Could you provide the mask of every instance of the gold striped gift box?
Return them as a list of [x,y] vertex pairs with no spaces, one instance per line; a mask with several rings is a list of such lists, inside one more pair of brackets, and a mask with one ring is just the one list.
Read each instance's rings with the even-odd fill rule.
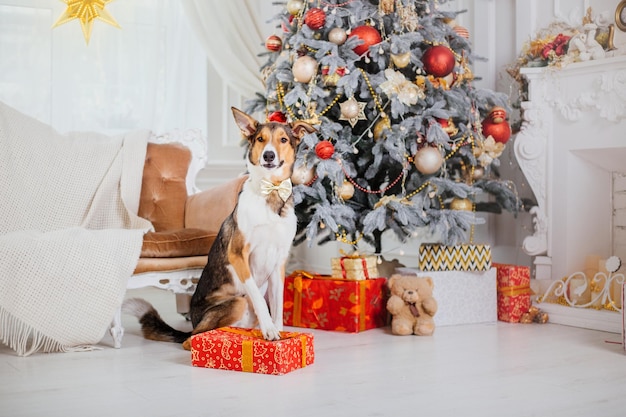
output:
[[485,271],[490,269],[492,261],[490,245],[480,245],[468,244],[454,245],[422,244],[419,249],[419,269],[423,271],[448,271],[452,270],[467,271]]

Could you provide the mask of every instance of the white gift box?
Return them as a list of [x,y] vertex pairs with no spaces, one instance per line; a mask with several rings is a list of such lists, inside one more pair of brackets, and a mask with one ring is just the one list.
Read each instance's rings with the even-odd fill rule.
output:
[[438,310],[434,317],[435,325],[440,326],[480,323],[495,323],[497,319],[497,292],[496,269],[492,268],[486,271],[422,271],[410,268],[397,268],[396,273],[407,275],[430,276],[434,282],[433,295],[438,305]]

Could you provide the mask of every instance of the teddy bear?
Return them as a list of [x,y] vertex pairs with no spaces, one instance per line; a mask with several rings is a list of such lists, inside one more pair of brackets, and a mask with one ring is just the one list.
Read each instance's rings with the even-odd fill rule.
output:
[[437,303],[433,296],[434,283],[431,277],[420,277],[413,275],[406,275],[394,274],[389,278],[387,283],[390,290],[390,295],[386,307],[388,311],[392,316],[391,327],[392,333],[396,335],[408,335],[413,334],[423,336],[428,336],[432,335],[435,329],[435,323],[433,318],[438,308]]

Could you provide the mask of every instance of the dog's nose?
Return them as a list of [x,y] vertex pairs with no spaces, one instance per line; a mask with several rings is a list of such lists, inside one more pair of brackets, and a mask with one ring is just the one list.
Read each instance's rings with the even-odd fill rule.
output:
[[275,157],[275,153],[272,151],[267,151],[263,153],[263,158],[266,163],[270,163],[274,161]]

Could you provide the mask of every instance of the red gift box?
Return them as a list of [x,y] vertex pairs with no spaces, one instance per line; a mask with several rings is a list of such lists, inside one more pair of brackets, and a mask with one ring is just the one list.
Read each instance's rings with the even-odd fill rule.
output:
[[357,332],[385,326],[387,322],[386,299],[386,278],[378,278],[362,280],[354,280],[338,279],[326,276],[313,275],[300,271],[285,277],[283,323],[289,326],[348,332]]
[[308,333],[286,332],[280,332],[282,340],[274,341],[265,341],[259,329],[248,329],[229,327],[221,328],[194,335],[191,339],[192,366],[276,375],[281,375],[312,364],[314,359],[313,335]]
[[521,316],[529,310],[531,305],[530,272],[529,268],[525,266],[510,265],[504,264],[494,264],[497,270],[497,312],[498,320],[508,322],[519,323]]

